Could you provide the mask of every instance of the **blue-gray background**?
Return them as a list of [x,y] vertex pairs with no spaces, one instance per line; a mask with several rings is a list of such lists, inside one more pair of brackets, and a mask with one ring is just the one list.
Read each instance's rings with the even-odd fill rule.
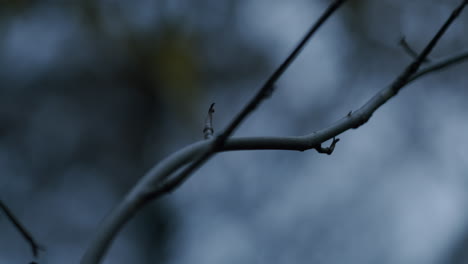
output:
[[[39,263],[77,263],[98,226],[99,222],[149,168],[170,153],[201,138],[205,114],[211,102],[216,102],[215,130],[223,128],[293,47],[330,1],[309,0],[279,1],[190,0],[81,1],[1,1],[0,13],[0,196],[46,249],[41,255]],[[466,63],[426,77],[414,83],[377,111],[365,126],[343,134],[332,156],[320,155],[315,152],[261,151],[226,153],[216,156],[176,192],[146,207],[125,228],[111,248],[105,263],[201,263],[205,264],[234,263],[465,263],[468,237],[467,212],[468,143],[467,68]],[[420,50],[459,1],[400,0],[350,1],[323,27],[280,81],[273,97],[267,101],[241,126],[236,136],[303,135],[331,124],[362,104],[392,80],[412,60],[397,43],[403,35],[416,50]],[[4,216],[0,214],[0,263],[28,263],[31,259],[29,247]],[[465,12],[454,24],[430,58],[434,60],[468,49],[468,16]]]

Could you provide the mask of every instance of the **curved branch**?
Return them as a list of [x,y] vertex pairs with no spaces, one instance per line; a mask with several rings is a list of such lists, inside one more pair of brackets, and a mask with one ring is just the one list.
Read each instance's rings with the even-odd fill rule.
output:
[[[451,14],[422,51],[411,64],[410,63],[398,77],[392,82],[388,88],[382,90],[372,98],[362,107],[353,113],[351,111],[346,117],[348,120],[357,115],[357,118],[352,118],[356,121],[348,127],[318,143],[316,149],[321,153],[327,153],[332,151],[323,151],[320,145],[322,142],[334,137],[351,128],[356,128],[366,123],[375,111],[393,97],[405,86],[412,81],[426,73],[440,69],[444,64],[439,63],[430,68],[428,68],[418,75],[418,71],[422,63],[426,61],[427,57],[450,26],[461,13],[468,3],[468,0],[464,0],[461,4],[454,9]],[[170,181],[165,183],[159,188],[154,190],[152,197],[156,197],[172,191],[182,184],[196,168],[197,168],[213,154],[222,150],[222,144],[217,148],[217,142],[221,136],[218,136],[208,150],[201,155],[191,164],[185,169],[177,175]],[[460,58],[451,61],[451,63],[459,62]],[[336,143],[334,139],[332,144],[333,150]],[[446,61],[445,66],[449,65]]]
[[339,7],[348,0],[334,0],[311,27],[302,39],[288,56],[270,76],[254,96],[242,109],[227,126],[222,133],[215,137],[208,149],[201,154],[190,164],[179,173],[177,180],[172,182],[170,188],[175,189],[187,179],[191,174],[205,163],[209,159],[223,148],[227,140],[245,119],[266,99],[271,96],[276,86],[276,82],[284,73],[294,60],[299,54],[310,39],[317,31]]
[[[109,244],[123,225],[153,196],[158,194],[156,193],[150,194],[152,189],[159,184],[163,182],[173,173],[179,168],[190,162],[208,148],[212,139],[197,142],[187,146],[167,157],[147,172],[127,196],[102,223],[97,235],[87,252],[88,256],[97,256],[97,252],[105,252]],[[319,144],[338,135],[351,128],[356,128],[360,121],[366,115],[358,114],[366,111],[362,109],[349,114],[330,127],[308,135],[295,137],[258,137],[236,138],[228,139],[222,151],[257,150],[283,150],[304,151],[315,147]],[[411,77],[408,82],[414,81],[430,73],[464,62],[468,61],[468,52],[464,52],[434,64],[425,68]],[[378,93],[365,105],[372,105],[376,104]],[[90,262],[84,258],[83,263],[98,263],[96,262]]]
[[[204,156],[211,151],[215,152],[241,150],[254,150],[267,149],[304,151],[310,149],[318,149],[322,143],[350,129],[355,129],[366,123],[377,109],[398,93],[400,89],[409,83],[429,73],[465,60],[468,56],[453,58],[426,68],[418,72],[420,66],[449,26],[460,13],[468,1],[466,0],[456,8],[448,19],[421,53],[395,80],[392,84],[377,93],[359,109],[350,113],[332,125],[324,129],[304,136],[292,137],[271,137],[225,138],[225,142],[218,148],[214,148],[219,137],[194,143],[174,153],[152,168],[137,184],[117,207],[104,220],[94,239],[90,244],[81,262],[83,264],[92,264],[99,263],[102,257],[107,250],[115,236],[124,224],[143,206],[153,199],[161,196],[171,191],[183,181],[187,176],[183,171],[168,180],[169,176],[184,165],[192,161],[203,161]],[[194,162],[188,166],[194,166]]]

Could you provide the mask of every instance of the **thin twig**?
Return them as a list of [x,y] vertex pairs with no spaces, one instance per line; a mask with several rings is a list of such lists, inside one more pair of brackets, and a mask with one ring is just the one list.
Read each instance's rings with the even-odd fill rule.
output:
[[[440,68],[427,68],[417,72],[422,62],[428,55],[450,23],[456,18],[468,1],[464,0],[462,6],[457,7],[447,21],[418,57],[415,62],[409,65],[396,79],[393,83],[379,92],[365,103],[361,108],[349,113],[343,118],[329,127],[305,136],[274,138],[269,137],[253,138],[232,138],[226,137],[218,149],[213,147],[215,139],[201,141],[188,146],[171,155],[159,163],[146,174],[118,205],[104,221],[82,259],[81,264],[98,264],[118,232],[122,227],[139,209],[153,198],[158,197],[170,191],[182,181],[187,176],[183,174],[177,174],[167,182],[166,181],[169,176],[184,165],[194,161],[199,165],[192,165],[192,171],[204,162],[203,157],[209,153],[216,151],[267,149],[278,149],[303,150],[315,148],[324,142],[337,136],[350,129],[359,127],[368,121],[372,114],[381,106],[391,98],[396,95],[401,88],[410,82],[426,74],[459,62],[467,57],[445,60],[445,64],[434,65]],[[165,182],[165,185],[160,184]]]
[[400,89],[408,83],[410,79],[418,70],[421,65],[446,31],[453,22],[460,14],[463,10],[468,2],[468,0],[464,0],[457,8],[453,10],[453,11],[449,17],[430,41],[423,50],[417,57],[413,63],[409,65],[401,75],[393,82],[391,92],[398,93]]
[[[82,263],[99,263],[94,261],[96,257],[101,257],[117,233],[128,220],[147,202],[147,194],[153,192],[157,185],[178,169],[192,161],[202,153],[208,149],[211,141],[203,140],[187,146],[170,155],[160,162],[147,172],[120,204],[104,219],[103,223],[98,230],[98,233],[90,245]],[[238,138],[230,138],[226,143],[222,151],[257,150],[282,150],[303,151],[315,148],[321,143],[333,138],[350,129],[356,127],[360,120],[359,116],[362,115],[357,111],[350,111],[345,117],[331,126],[311,134],[302,136],[292,137],[260,137]],[[411,77],[409,81],[414,81],[435,71],[439,70],[442,65],[446,68],[468,60],[468,51],[467,54],[462,54],[446,59],[435,65],[429,66]],[[360,112],[371,111],[375,111],[372,106],[378,103],[380,91],[376,96],[372,97],[366,104],[367,108],[361,107]]]
[[[421,65],[424,61],[448,28],[459,15],[467,3],[468,0],[466,0],[456,8],[430,41],[423,50],[411,64],[407,66],[403,72],[396,78],[388,88],[383,90],[375,96],[365,105],[354,113],[350,112],[347,116],[349,120],[356,120],[356,118],[351,119],[352,116],[357,117],[358,122],[356,122],[352,128],[358,128],[369,120],[373,112],[386,102],[397,94],[399,90],[411,81],[412,81],[412,76],[416,74]],[[185,169],[182,173],[176,175],[171,179],[164,183],[151,195],[149,195],[148,200],[163,194],[169,193],[179,186],[188,176]],[[315,147],[319,153],[327,153],[331,149],[323,149],[320,145],[323,141],[318,144],[319,147]],[[188,168],[194,167],[193,164],[201,160],[197,158]],[[325,141],[339,134],[337,134],[323,140]],[[334,140],[333,149],[337,141]],[[207,153],[213,149],[208,149]],[[220,151],[216,149],[213,151]],[[339,133],[342,133],[344,130]]]
[[160,190],[170,191],[176,188],[182,183],[198,168],[202,165],[215,153],[223,149],[226,141],[243,120],[265,99],[271,95],[277,81],[300,52],[308,41],[314,34],[324,23],[346,0],[335,0],[312,26],[304,37],[286,59],[268,79],[257,93],[243,109],[232,121],[222,133],[209,141],[209,148],[195,158],[197,159],[186,167],[175,179],[161,189],[159,185],[168,175],[160,179],[149,179],[149,182],[144,181],[146,186],[143,187],[142,194],[138,192],[129,194],[130,196],[137,195],[133,199],[127,200],[119,205],[116,209],[116,216],[110,216],[117,218],[116,221],[105,226],[105,230],[100,230],[100,234],[94,242],[90,245],[89,249],[85,254],[82,260],[82,264],[92,264],[99,263],[115,235],[124,223],[124,219],[119,218],[119,215],[131,215],[143,204],[160,195],[165,193]]
[[[346,0],[337,0],[328,6],[328,7],[315,23],[312,26],[295,48],[285,60],[268,79],[254,97],[246,105],[242,110],[232,121],[223,132],[214,139],[210,148],[206,152],[202,154],[192,163],[181,172],[171,181],[159,189],[164,189],[164,192],[171,192],[179,186],[197,169],[201,166],[212,156],[217,152],[222,149],[226,141],[237,128],[245,119],[248,115],[254,111],[266,98],[270,97],[275,87],[275,84],[278,80],[301,51],[310,39],[324,23]],[[155,196],[159,195],[161,190],[155,190]],[[152,199],[155,197],[147,197]]]
[[213,115],[215,111],[214,107],[215,103],[212,103],[209,108],[206,119],[205,120],[205,125],[203,130],[204,136],[205,139],[209,139],[213,137],[214,130],[213,125]]
[[433,62],[429,65],[420,70],[416,73],[412,75],[408,82],[411,82],[429,73],[437,71],[444,69],[446,69],[450,66],[453,66],[460,63],[465,62],[467,61],[468,57],[468,51],[463,51],[456,55],[451,56],[445,59],[443,59],[437,62]]
[[[400,45],[403,49],[412,59],[416,59],[418,55],[418,53],[410,46],[406,40],[406,39],[403,35],[400,40],[399,43]],[[425,63],[430,61],[427,57],[424,61]]]
[[5,205],[1,199],[0,201],[0,207],[10,221],[21,234],[30,246],[32,250],[33,257],[37,259],[39,252],[39,250],[43,250],[43,249],[35,240],[28,230],[21,224],[19,220],[6,205],[6,203]]

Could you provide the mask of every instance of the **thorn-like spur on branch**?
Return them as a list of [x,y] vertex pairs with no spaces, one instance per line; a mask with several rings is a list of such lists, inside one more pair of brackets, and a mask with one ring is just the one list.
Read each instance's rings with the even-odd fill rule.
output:
[[[400,45],[403,49],[412,59],[416,59],[418,55],[418,54],[409,44],[406,40],[405,36],[402,36],[399,42]],[[425,58],[423,62],[425,63],[431,61],[427,58]]]
[[214,130],[213,125],[213,115],[215,111],[214,107],[215,103],[212,103],[209,108],[206,119],[205,120],[205,126],[203,130],[204,136],[205,139],[209,139],[213,137]]
[[19,220],[6,205],[0,199],[0,207],[1,209],[10,221],[21,234],[23,237],[29,244],[32,250],[33,258],[37,258],[39,254],[39,251],[44,249],[35,241],[35,240],[28,230],[21,224]]
[[328,154],[326,155],[331,155],[333,152],[335,148],[336,143],[340,141],[340,139],[338,138],[333,137],[333,140],[329,147],[322,148],[321,144],[317,147],[315,147],[315,148],[318,153]]

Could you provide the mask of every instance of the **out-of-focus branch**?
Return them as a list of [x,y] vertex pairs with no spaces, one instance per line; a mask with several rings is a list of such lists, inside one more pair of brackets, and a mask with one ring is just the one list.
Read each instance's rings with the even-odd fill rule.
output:
[[1,199],[0,201],[0,208],[4,213],[10,221],[21,234],[22,236],[27,242],[30,246],[32,250],[33,257],[37,259],[40,250],[42,249],[27,229],[23,226],[19,220],[6,205],[6,203],[5,205]]
[[[274,82],[267,82],[263,88],[235,119],[221,135],[213,139],[198,142],[181,149],[165,159],[150,170],[137,184],[123,200],[102,223],[81,262],[83,264],[94,264],[99,263],[115,236],[124,224],[143,206],[153,199],[161,196],[173,190],[178,186],[197,168],[216,152],[238,150],[254,150],[267,149],[296,150],[303,151],[309,149],[317,149],[320,153],[322,143],[337,136],[350,129],[357,128],[367,122],[375,111],[398,93],[408,83],[424,75],[447,66],[460,62],[462,59],[445,61],[445,64],[435,64],[436,68],[429,66],[421,72],[417,72],[421,65],[450,25],[461,12],[468,1],[466,0],[458,6],[417,58],[387,87],[383,89],[364,104],[361,108],[349,113],[344,117],[325,129],[304,136],[294,137],[283,137],[228,138],[246,116],[255,109],[262,100],[271,92]],[[188,167],[168,180],[169,176],[188,163]],[[329,149],[333,149],[337,141],[335,139]]]

